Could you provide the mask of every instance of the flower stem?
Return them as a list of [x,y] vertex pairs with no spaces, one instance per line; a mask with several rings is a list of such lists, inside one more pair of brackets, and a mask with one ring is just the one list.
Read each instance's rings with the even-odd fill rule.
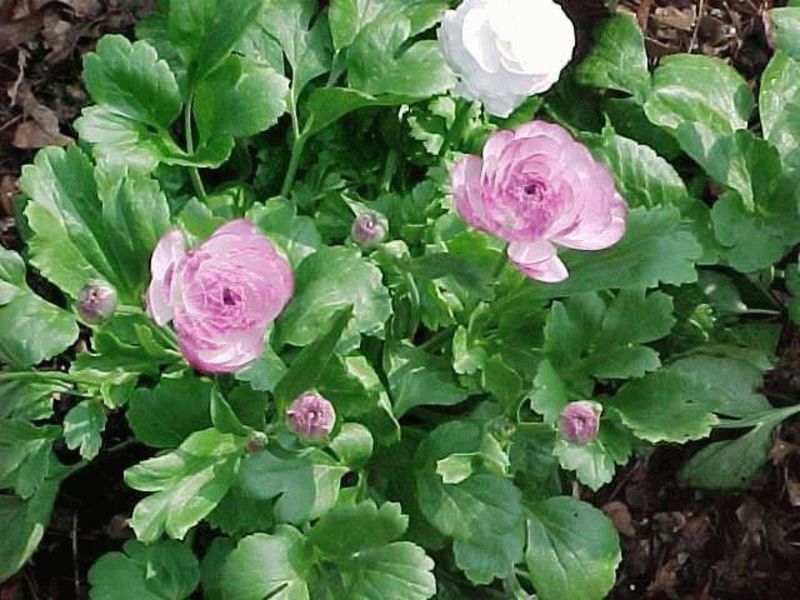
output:
[[0,372],[0,382],[8,381],[61,382],[67,384],[95,384],[96,380],[81,377],[58,371],[20,371],[16,372]]
[[456,114],[452,125],[447,131],[446,135],[438,154],[439,158],[443,158],[450,149],[454,143],[458,141],[462,136],[473,104],[469,102],[462,102],[457,105]]
[[294,182],[307,139],[300,129],[294,92],[291,92],[288,103],[292,126],[293,139],[292,150],[290,161],[281,189],[281,196],[287,198]]
[[[193,97],[189,96],[184,112],[184,130],[188,155],[193,155],[195,150],[194,145],[192,125],[192,115]],[[196,193],[200,199],[204,200],[207,195],[197,167],[190,167],[189,170],[191,180]]]

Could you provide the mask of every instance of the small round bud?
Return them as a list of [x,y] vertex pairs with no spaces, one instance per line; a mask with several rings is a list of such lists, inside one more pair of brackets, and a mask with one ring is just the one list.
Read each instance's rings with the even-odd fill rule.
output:
[[386,237],[388,228],[385,218],[377,213],[371,212],[365,212],[355,218],[351,227],[351,237],[355,243],[362,247],[369,248],[377,245],[384,241]]
[[598,432],[602,407],[597,403],[586,401],[578,401],[567,404],[561,411],[558,422],[560,433],[563,439],[570,443],[581,445],[587,444],[594,440]]
[[319,440],[329,435],[334,426],[336,418],[333,406],[326,398],[314,391],[309,391],[296,398],[286,411],[287,423],[290,430],[298,437],[314,441]]
[[81,289],[77,297],[76,308],[78,314],[83,321],[89,324],[98,324],[104,321],[113,315],[117,307],[117,294],[115,289],[110,285],[104,282],[90,282]]

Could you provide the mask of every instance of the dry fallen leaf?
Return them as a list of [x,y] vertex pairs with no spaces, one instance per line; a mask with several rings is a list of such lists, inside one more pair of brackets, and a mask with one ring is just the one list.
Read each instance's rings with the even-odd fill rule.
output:
[[69,136],[63,135],[60,131],[58,116],[50,109],[39,102],[27,85],[22,85],[16,97],[17,103],[21,104],[26,118],[16,129],[12,143],[15,147],[23,149],[36,149],[50,145],[66,145],[74,141]]
[[612,501],[602,507],[603,511],[612,522],[617,530],[622,534],[628,537],[635,537],[636,533],[635,527],[633,526],[631,514],[627,506],[623,502],[617,501]]

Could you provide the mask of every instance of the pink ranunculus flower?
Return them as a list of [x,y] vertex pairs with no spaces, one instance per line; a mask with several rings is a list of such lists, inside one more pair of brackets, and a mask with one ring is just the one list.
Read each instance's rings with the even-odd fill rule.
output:
[[573,139],[563,127],[541,121],[532,121],[512,131],[502,130],[491,135],[483,150],[483,157],[467,156],[456,164],[452,174],[452,185],[457,211],[468,224],[509,242],[507,253],[512,263],[530,277],[545,282],[557,282],[568,278],[568,271],[557,255],[556,245],[582,250],[597,250],[609,248],[624,236],[627,205],[617,191],[613,178],[607,169],[593,158],[585,147]]
[[191,365],[204,372],[235,372],[259,356],[263,348],[267,326],[278,316],[292,296],[294,281],[289,264],[279,253],[271,241],[261,234],[253,223],[247,220],[236,220],[223,225],[198,247],[187,250],[187,239],[181,230],[173,229],[161,238],[151,258],[152,277],[147,296],[148,313],[161,326],[172,320],[182,354]]

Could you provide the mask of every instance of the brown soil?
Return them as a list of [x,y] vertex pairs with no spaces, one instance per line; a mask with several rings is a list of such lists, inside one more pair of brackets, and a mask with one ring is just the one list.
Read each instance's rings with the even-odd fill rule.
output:
[[[773,463],[746,492],[717,494],[682,488],[677,481],[677,471],[702,444],[663,447],[621,469],[613,483],[586,498],[605,510],[622,534],[624,558],[611,599],[790,600],[800,596],[800,418],[782,425],[773,448]],[[153,0],[0,0],[0,244],[19,249],[20,243],[13,225],[13,199],[21,166],[30,160],[35,149],[47,144],[68,144],[75,135],[70,124],[88,99],[80,81],[81,57],[104,32],[130,32],[133,23],[152,8]],[[150,454],[140,446],[131,446],[120,452],[102,455],[84,471],[66,481],[57,501],[53,519],[33,563],[0,587],[0,600],[85,598],[87,570],[100,554],[117,548],[130,534],[124,522],[138,496],[122,484],[120,471]],[[756,80],[771,55],[763,15],[772,4],[770,0],[621,0],[618,8],[634,13],[646,33],[648,51],[653,62],[665,54],[686,51],[700,52],[729,60],[752,81]],[[773,398],[797,397],[800,387],[800,332],[788,323],[781,341],[779,367],[767,378],[766,393]],[[598,22],[605,14],[601,0],[565,0],[569,15],[583,26]],[[109,445],[128,437],[124,419],[111,419],[106,436]]]

